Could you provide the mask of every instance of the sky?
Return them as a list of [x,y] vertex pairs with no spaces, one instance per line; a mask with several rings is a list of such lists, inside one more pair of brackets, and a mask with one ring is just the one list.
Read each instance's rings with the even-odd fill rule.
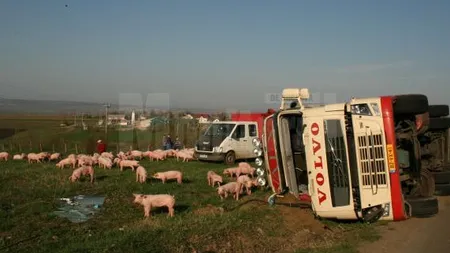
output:
[[351,98],[412,93],[426,94],[431,104],[449,104],[450,85],[450,1],[441,0],[427,1],[406,0],[386,1],[332,1],[282,0],[278,1],[254,0],[239,1],[177,0],[137,0],[133,1],[105,0],[1,0],[0,5],[0,88],[2,97],[14,98],[81,101],[86,102],[135,103],[181,108],[251,109],[277,107],[279,102],[273,98],[285,88],[309,88],[313,102],[342,102]]

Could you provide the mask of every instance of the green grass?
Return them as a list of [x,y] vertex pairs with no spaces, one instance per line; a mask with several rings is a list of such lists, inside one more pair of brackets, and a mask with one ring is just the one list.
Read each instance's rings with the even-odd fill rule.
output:
[[[314,219],[311,213],[300,209],[281,206],[269,207],[264,200],[271,192],[258,190],[249,196],[244,196],[238,202],[230,198],[222,202],[214,189],[206,184],[206,172],[211,169],[219,173],[224,169],[224,165],[198,162],[181,163],[173,159],[161,162],[141,162],[149,174],[167,170],[179,170],[184,173],[185,181],[182,185],[171,182],[164,184],[154,179],[144,184],[135,183],[135,174],[128,170],[121,172],[115,167],[111,170],[95,169],[97,180],[92,186],[87,180],[75,183],[67,181],[72,169],[59,170],[51,163],[31,164],[21,161],[0,162],[0,251],[15,252],[191,252],[195,249],[201,251],[220,252],[223,248],[230,252],[291,252],[302,247],[303,252],[353,252],[360,241],[375,239],[355,236],[374,232],[373,226],[360,224],[347,225],[334,223],[326,223],[333,231],[324,230],[322,223]],[[106,200],[99,214],[85,223],[75,224],[50,214],[57,208],[56,198],[78,195],[105,195]],[[143,208],[132,203],[133,199],[132,193],[155,194],[173,194],[176,198],[175,217],[168,219],[166,209],[159,209],[152,212],[153,217],[147,220],[143,216]]]

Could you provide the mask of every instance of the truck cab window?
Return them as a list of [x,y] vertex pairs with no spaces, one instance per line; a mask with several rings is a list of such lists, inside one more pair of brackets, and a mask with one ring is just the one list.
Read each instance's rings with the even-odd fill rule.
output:
[[249,136],[252,137],[256,137],[257,135],[256,126],[255,124],[251,124],[247,127],[249,127]]

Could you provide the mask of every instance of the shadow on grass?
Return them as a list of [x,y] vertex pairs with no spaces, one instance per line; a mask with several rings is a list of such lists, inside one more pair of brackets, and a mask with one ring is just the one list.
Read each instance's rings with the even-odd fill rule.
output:
[[[185,204],[176,204],[174,208],[175,210],[175,215],[178,214],[186,212],[189,210],[190,206]],[[168,211],[167,207],[159,207],[152,209],[151,213],[152,212],[154,214],[168,214]]]
[[107,178],[109,177],[106,175],[102,175],[100,176],[95,177],[95,181],[103,181]]

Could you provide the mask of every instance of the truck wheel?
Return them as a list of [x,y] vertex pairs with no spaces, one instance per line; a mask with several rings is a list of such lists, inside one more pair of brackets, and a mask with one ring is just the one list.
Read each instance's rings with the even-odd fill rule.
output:
[[436,184],[436,188],[435,195],[438,196],[449,196],[450,194],[450,183],[446,183],[448,184]]
[[449,106],[447,105],[429,105],[429,117],[432,118],[444,117],[449,116]]
[[426,218],[431,217],[437,214],[439,211],[438,201],[436,197],[414,197],[410,198],[407,198],[406,201],[410,204],[411,208],[411,213],[413,217],[420,218]]
[[225,159],[225,164],[228,165],[234,165],[235,163],[236,158],[235,157],[235,153],[232,151],[228,151],[230,152],[226,153],[225,157],[224,161]]
[[431,172],[427,169],[423,169],[421,170],[420,179],[420,195],[423,197],[430,197],[434,195],[435,189],[435,182],[434,177]]
[[430,118],[430,120],[428,130],[445,130],[449,128],[450,128],[450,118],[446,117],[447,118]]
[[432,172],[433,176],[434,176],[435,182],[436,185],[445,184],[450,184],[450,171],[440,171],[438,172]]
[[425,95],[419,94],[412,94],[408,95],[398,95],[394,97],[394,102],[393,106],[394,114],[400,115],[409,114],[421,114],[427,112],[428,112],[428,99]]

